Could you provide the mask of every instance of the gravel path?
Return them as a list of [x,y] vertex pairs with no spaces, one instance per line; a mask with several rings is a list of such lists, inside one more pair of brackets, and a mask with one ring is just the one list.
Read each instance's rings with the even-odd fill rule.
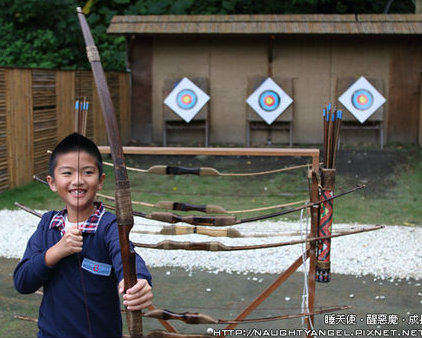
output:
[[[422,255],[420,248],[422,233],[422,227],[389,226],[380,230],[332,239],[331,262],[332,273],[360,276],[365,275],[372,275],[385,279],[403,279],[407,278],[422,279]],[[280,273],[302,254],[302,244],[287,247],[244,251],[220,252],[189,251],[177,250],[172,251],[148,249],[137,249],[150,267],[180,267],[188,270],[197,269],[210,271],[216,273],[220,272],[237,273]],[[0,218],[2,222],[0,226],[0,255],[7,258],[20,258],[23,254],[27,241],[36,228],[39,218],[21,210],[17,211],[0,210]],[[133,233],[131,240],[140,242],[155,243],[167,239],[182,241],[207,241],[218,240],[227,245],[244,245],[288,241],[301,238],[298,236],[277,236],[266,238],[217,238],[200,235],[192,235],[172,236],[139,234]],[[287,232],[298,232],[301,228],[301,223],[283,222],[271,222],[265,221],[234,226],[243,234],[263,233],[272,234]],[[159,230],[163,224],[135,217],[135,230]],[[335,224],[334,229],[348,227],[344,224]]]

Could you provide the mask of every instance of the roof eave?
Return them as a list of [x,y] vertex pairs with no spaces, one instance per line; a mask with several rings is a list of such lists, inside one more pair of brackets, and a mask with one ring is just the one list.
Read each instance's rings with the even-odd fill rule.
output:
[[135,34],[140,35],[233,35],[306,34],[375,35],[422,35],[422,15],[411,14],[407,15],[398,14],[394,15],[371,15],[367,14],[357,15],[318,15],[231,15],[209,15],[181,16],[175,15],[153,16],[114,16],[106,33],[112,34],[129,35]]

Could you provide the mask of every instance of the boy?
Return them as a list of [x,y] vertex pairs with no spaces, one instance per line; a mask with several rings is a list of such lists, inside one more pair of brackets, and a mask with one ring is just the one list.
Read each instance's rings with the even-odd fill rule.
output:
[[[67,207],[59,212],[51,211],[44,214],[35,232],[29,240],[24,256],[16,268],[14,274],[15,287],[21,294],[33,293],[43,286],[44,293],[39,312],[38,326],[39,330],[38,337],[122,337],[122,332],[119,293],[123,293],[123,275],[117,224],[115,215],[105,211],[101,202],[95,202],[96,192],[102,189],[105,176],[102,169],[102,158],[97,146],[84,136],[74,133],[62,140],[54,150],[50,158],[48,182],[51,190],[58,193]],[[151,276],[141,257],[136,255],[136,264],[138,283],[126,292],[123,298],[128,310],[140,310],[152,304]]]

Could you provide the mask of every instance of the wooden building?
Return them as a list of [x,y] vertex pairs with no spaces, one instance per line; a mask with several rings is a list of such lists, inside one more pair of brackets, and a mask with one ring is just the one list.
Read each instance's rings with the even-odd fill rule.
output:
[[[329,102],[339,104],[337,100],[348,81],[364,76],[373,83],[387,101],[371,120],[365,124],[355,123],[356,129],[344,130],[342,134],[343,142],[361,141],[378,143],[381,134],[382,142],[422,143],[421,132],[421,78],[422,56],[421,40],[422,30],[422,15],[237,15],[207,16],[114,16],[107,33],[125,35],[127,40],[128,67],[131,72],[132,88],[131,137],[143,143],[162,144],[165,122],[166,108],[163,103],[166,93],[166,83],[185,77],[201,79],[207,83],[207,93],[211,98],[207,105],[206,117],[210,144],[246,144],[249,131],[252,145],[265,144],[270,137],[273,143],[289,143],[289,129],[277,130],[278,119],[272,126],[274,130],[251,129],[251,114],[245,101],[253,89],[258,79],[264,79],[269,76],[279,83],[287,84],[294,102],[291,108],[291,125],[293,142],[297,144],[322,143],[322,107]],[[181,144],[196,142],[203,144],[202,131],[186,124],[184,130],[169,131],[169,141]]]

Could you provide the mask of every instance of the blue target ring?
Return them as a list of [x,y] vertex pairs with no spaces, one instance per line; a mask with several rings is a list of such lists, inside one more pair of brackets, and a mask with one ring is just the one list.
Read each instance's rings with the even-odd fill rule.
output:
[[271,90],[265,90],[259,97],[259,104],[262,109],[266,111],[271,112],[275,110],[279,107],[280,103],[280,99],[279,95],[275,92]]
[[187,110],[192,108],[196,105],[197,101],[197,97],[196,93],[189,89],[184,89],[177,94],[176,101],[178,106],[183,109]]
[[362,110],[366,110],[370,108],[373,105],[374,101],[373,96],[368,90],[364,89],[359,89],[353,93],[351,98],[352,104],[356,109]]

